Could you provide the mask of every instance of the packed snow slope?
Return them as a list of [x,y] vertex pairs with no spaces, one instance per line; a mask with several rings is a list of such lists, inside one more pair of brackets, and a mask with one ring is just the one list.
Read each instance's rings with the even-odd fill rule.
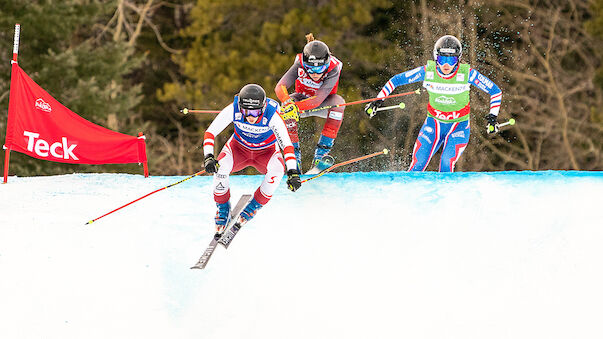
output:
[[[283,181],[269,204],[239,232],[228,250],[218,248],[205,270],[191,270],[214,233],[213,218],[215,212],[210,177],[197,177],[152,195],[86,226],[88,221],[155,190],[185,178],[111,174],[79,174],[43,177],[10,177],[7,185],[0,185],[0,338],[193,338],[197,339],[258,338],[463,338],[603,338],[603,296],[603,226],[602,217],[603,175],[599,172],[557,172],[439,173],[331,173],[306,183],[297,193],[288,192]],[[232,203],[243,193],[252,193],[262,180],[262,176],[231,176]]]

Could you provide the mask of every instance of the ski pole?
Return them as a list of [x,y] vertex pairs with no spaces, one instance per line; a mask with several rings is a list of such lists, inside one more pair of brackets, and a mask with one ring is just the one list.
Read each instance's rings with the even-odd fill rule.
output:
[[[316,108],[305,110],[301,110],[300,113],[306,113],[318,111],[326,109],[329,109],[351,105],[365,103],[373,101],[391,98],[404,96],[414,94],[420,94],[420,88],[415,89],[417,90],[387,96],[379,98],[374,98],[356,101],[335,105],[318,107]],[[184,108],[179,111],[184,114],[192,113],[207,114],[216,114],[222,112],[215,110],[197,110]]]
[[117,208],[101,216],[87,222],[86,225],[90,224],[100,219],[121,209],[153,194],[176,185],[193,178],[197,176],[205,173],[205,170],[202,170],[184,179],[169,185],[156,190],[143,196]]
[[382,97],[380,98],[375,98],[367,99],[346,103],[335,105],[318,107],[316,108],[305,110],[300,111],[300,113],[307,113],[312,112],[339,107],[370,102],[380,100],[397,97],[409,95],[414,94],[420,94],[420,88],[417,88],[416,90],[403,93],[396,94]]
[[499,128],[502,127],[509,125],[514,125],[516,121],[514,121],[516,120],[512,118],[510,119],[506,122],[499,124],[498,125]]
[[343,162],[336,164],[333,165],[314,176],[306,179],[301,182],[303,183],[315,179],[339,167],[367,159],[380,155],[389,153],[389,149],[384,149],[381,151],[377,152],[363,156],[359,157]]
[[403,102],[401,102],[397,105],[395,105],[383,107],[378,108],[376,111],[382,111],[394,109],[398,108],[403,109],[405,108],[405,103]]
[[[496,125],[498,130],[501,127],[507,126],[508,125],[513,126],[515,123],[516,122],[515,119],[512,118],[507,121],[503,123],[497,124]],[[490,125],[488,128],[489,132],[490,132],[494,131],[495,127]]]
[[189,113],[193,113],[210,114],[216,114],[221,112],[222,111],[212,110],[195,110],[189,109],[185,107],[179,111],[185,115]]

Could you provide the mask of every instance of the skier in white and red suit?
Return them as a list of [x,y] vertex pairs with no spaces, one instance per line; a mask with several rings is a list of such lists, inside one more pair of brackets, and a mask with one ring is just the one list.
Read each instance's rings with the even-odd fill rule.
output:
[[[319,107],[343,104],[345,101],[337,92],[342,64],[338,59],[331,54],[329,48],[324,42],[315,40],[311,34],[307,35],[308,42],[305,46],[302,53],[297,55],[293,64],[276,85],[275,92],[282,104],[281,114],[286,123],[289,134],[294,145],[298,168],[301,172],[301,155],[298,134],[298,119],[313,116],[327,118],[316,148],[311,169],[305,174],[315,174],[325,168],[319,168],[321,159],[330,152],[342,122],[345,107],[339,107],[306,113],[300,111],[312,109]],[[290,95],[287,89],[295,84],[295,92]]]
[[[222,233],[230,218],[230,200],[229,177],[230,173],[239,171],[251,165],[264,175],[264,180],[255,192],[253,197],[241,213],[238,222],[243,224],[251,219],[261,207],[269,201],[284,175],[286,165],[288,178],[287,183],[290,191],[296,191],[301,185],[293,148],[283,120],[278,113],[279,103],[275,100],[266,97],[265,91],[261,86],[254,84],[248,84],[242,88],[232,103],[225,107],[216,117],[205,132],[203,147],[205,156],[204,165],[207,173],[214,173],[213,192],[215,201],[218,207],[215,219],[217,233]],[[214,137],[234,122],[234,133],[225,144],[217,159],[214,156]],[[280,151],[281,147],[284,152],[284,160]]]

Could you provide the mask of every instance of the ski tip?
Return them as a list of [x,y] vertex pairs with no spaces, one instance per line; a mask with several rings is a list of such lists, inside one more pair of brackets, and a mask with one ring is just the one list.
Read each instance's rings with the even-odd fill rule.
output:
[[313,167],[303,174],[306,175],[314,175],[320,173],[320,170],[315,166]]
[[204,269],[207,264],[207,259],[205,262],[201,261],[197,262],[196,264],[189,268],[192,269]]

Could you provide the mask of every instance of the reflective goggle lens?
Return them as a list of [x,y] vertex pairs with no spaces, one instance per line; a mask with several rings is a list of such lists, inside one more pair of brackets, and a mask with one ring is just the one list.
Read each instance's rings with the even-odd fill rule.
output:
[[245,116],[250,116],[257,117],[261,115],[263,111],[263,109],[246,109],[240,108],[240,110],[244,115]]
[[458,57],[456,56],[446,56],[438,55],[437,58],[437,62],[439,65],[443,65],[447,64],[451,66],[452,66],[456,65],[458,61]]
[[319,66],[314,66],[306,67],[306,71],[310,74],[318,74],[323,73],[327,70],[328,66],[326,63],[325,65]]

